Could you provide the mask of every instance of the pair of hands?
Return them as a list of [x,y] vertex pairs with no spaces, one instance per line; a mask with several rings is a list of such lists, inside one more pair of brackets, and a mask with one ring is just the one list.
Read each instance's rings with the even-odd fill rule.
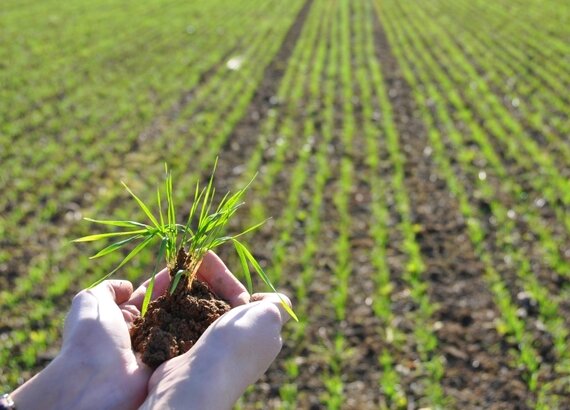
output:
[[[12,396],[19,410],[60,408],[87,409],[220,409],[230,409],[249,385],[261,377],[281,349],[281,328],[289,317],[275,294],[257,294],[251,297],[245,288],[214,253],[210,252],[204,258],[198,274],[199,279],[206,281],[217,295],[230,303],[232,309],[217,320],[188,352],[164,363],[154,371],[142,363],[132,350],[129,329],[135,318],[139,316],[141,306],[149,280],[134,291],[131,283],[123,280],[108,280],[94,288],[80,292],[74,299],[65,324],[61,351],[49,366],[14,392]],[[153,300],[169,287],[170,277],[166,269],[156,275]]]

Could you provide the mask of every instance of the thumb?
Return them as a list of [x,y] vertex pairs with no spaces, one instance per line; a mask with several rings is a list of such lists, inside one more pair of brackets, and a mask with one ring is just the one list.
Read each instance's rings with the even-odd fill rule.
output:
[[133,291],[133,286],[129,281],[123,280],[106,280],[95,287],[91,289],[85,289],[78,293],[73,299],[71,308],[65,322],[63,337],[65,341],[72,330],[76,328],[80,323],[99,320],[114,309],[118,309],[117,304],[128,300]]
[[117,305],[121,304],[125,302],[129,299],[133,292],[133,286],[131,282],[126,280],[106,280],[90,290],[99,300],[112,299]]

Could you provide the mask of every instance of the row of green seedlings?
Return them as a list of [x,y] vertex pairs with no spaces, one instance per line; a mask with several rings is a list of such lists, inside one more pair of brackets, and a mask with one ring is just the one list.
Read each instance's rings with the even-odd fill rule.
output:
[[[292,143],[291,138],[297,135],[293,118],[297,115],[298,105],[304,98],[304,89],[301,82],[295,81],[297,77],[309,71],[313,60],[312,54],[319,37],[318,32],[319,25],[310,21],[314,18],[313,9],[304,26],[303,31],[288,62],[287,67],[276,94],[276,107],[269,109],[267,117],[261,127],[260,133],[257,137],[257,146],[245,167],[247,175],[252,174],[260,169],[264,160],[264,155],[269,151],[273,152],[269,164],[265,164],[262,174],[258,178],[258,182],[251,189],[257,189],[256,197],[266,198],[272,190],[275,181],[284,164],[289,147]],[[262,201],[257,200],[252,206],[252,218],[266,219],[267,217]],[[276,139],[269,138],[277,136]]]
[[286,18],[268,20],[263,24],[256,25],[264,28],[264,34],[254,36],[242,43],[247,47],[231,60],[230,69],[224,65],[220,67],[204,86],[199,88],[191,102],[184,107],[176,120],[170,124],[164,134],[164,138],[170,142],[175,149],[177,143],[181,146],[185,146],[184,141],[175,137],[182,134],[195,141],[197,147],[207,143],[208,149],[215,152],[218,145],[215,141],[225,141],[235,124],[243,115],[259,81],[251,81],[262,76],[264,67],[268,64],[276,53],[292,20],[301,3],[297,2],[294,6],[285,8],[283,4],[271,7],[275,12],[275,16],[281,16]]
[[[299,320],[292,332],[292,339],[300,346],[304,346],[303,341],[309,322],[309,305],[307,304],[310,287],[318,273],[314,262],[321,251],[322,241],[321,233],[323,209],[325,204],[324,194],[327,182],[331,176],[331,171],[329,161],[329,149],[334,137],[334,100],[338,67],[336,63],[338,56],[338,45],[334,44],[333,37],[330,32],[339,25],[332,25],[333,2],[319,2],[319,7],[324,9],[322,13],[323,19],[323,31],[320,38],[317,57],[315,63],[321,66],[320,73],[326,67],[324,82],[322,86],[322,108],[320,112],[322,119],[322,141],[319,145],[314,160],[316,167],[313,179],[313,191],[308,213],[305,219],[305,238],[299,260],[301,271],[295,287],[295,295],[299,303],[298,308],[300,312]],[[292,381],[280,386],[280,397],[284,409],[298,409],[298,386],[294,381],[301,370],[296,356],[286,359],[285,368],[288,378]],[[321,83],[316,73],[309,86],[313,91],[314,95],[318,95],[317,88]],[[312,313],[316,307],[311,307]]]
[[[512,302],[508,290],[498,274],[488,263],[486,267],[486,278],[490,283],[497,303],[509,331],[517,337],[517,342],[525,342],[520,344],[518,348],[530,349],[529,336],[519,330],[524,329],[524,325],[516,313],[516,308]],[[415,91],[415,97],[418,101],[418,106],[423,107],[427,105],[428,99],[419,90],[419,84],[416,80],[412,70],[406,60],[411,57],[403,50],[409,46],[398,26],[388,21],[393,18],[398,18],[398,14],[391,14],[389,7],[384,7],[381,12],[388,37],[393,45],[393,52],[397,57],[405,77]],[[439,141],[439,135],[433,120],[423,108],[422,110],[422,118],[427,127],[430,140],[434,148],[435,160],[451,191],[459,201],[462,213],[468,215],[471,208],[467,198],[461,195],[462,191],[461,185],[454,176],[453,171],[447,161],[442,161],[444,148]],[[476,219],[467,217],[468,231],[477,251],[484,250],[484,231]],[[536,359],[531,349],[530,354],[526,353],[526,357],[533,360],[529,363],[525,363],[526,368],[535,371],[537,367]],[[487,262],[491,261],[488,257]]]
[[[63,292],[67,289],[69,284],[73,278],[71,273],[70,272],[72,271],[67,271],[71,274],[69,275],[59,275],[56,281],[60,284],[57,288]],[[201,158],[200,164],[203,165],[209,165],[205,163],[208,161],[206,160],[210,159],[211,155],[202,155]],[[215,156],[214,152],[209,154],[214,154]],[[46,308],[42,310],[46,311]],[[243,111],[242,114],[243,116]]]
[[[372,19],[376,17],[370,2],[355,2],[355,20],[363,23],[356,25],[355,50],[358,68],[355,73],[361,96],[363,123],[363,132],[367,154],[365,160],[369,173],[369,181],[371,192],[371,211],[370,236],[375,239],[371,254],[371,263],[375,270],[375,291],[372,305],[374,313],[380,320],[382,327],[377,330],[387,346],[379,353],[378,360],[381,370],[381,375],[378,386],[383,397],[383,406],[390,408],[407,408],[407,399],[399,375],[395,368],[395,362],[392,351],[399,356],[402,352],[401,342],[405,337],[393,323],[395,318],[392,308],[391,298],[394,290],[387,258],[387,248],[390,238],[388,223],[390,216],[386,200],[390,188],[381,173],[379,157],[380,151],[378,130],[374,121],[374,107],[378,106],[377,96],[370,86],[370,80],[373,79],[374,90],[383,91],[378,86],[379,76],[373,77],[371,70],[379,70],[374,47]],[[376,103],[372,102],[376,97]]]
[[[351,229],[350,200],[353,177],[352,155],[353,150],[352,145],[356,130],[353,109],[353,97],[350,37],[350,26],[351,28],[349,1],[341,0],[336,5],[331,42],[337,48],[334,53],[335,60],[330,59],[329,64],[338,64],[337,79],[336,100],[333,100],[333,115],[342,116],[342,123],[340,131],[340,160],[337,167],[332,203],[334,211],[330,214],[335,215],[336,235],[335,242],[332,248],[336,259],[333,266],[334,275],[332,279],[331,302],[337,324],[348,319],[346,311],[350,277],[352,272],[350,235]],[[326,352],[322,352],[325,361],[328,365],[323,374],[323,383],[326,391],[320,397],[321,403],[328,409],[341,409],[345,399],[343,373],[344,364],[350,352],[341,330],[337,327],[332,332],[332,337]]]
[[[418,11],[419,11],[419,10],[418,9]],[[449,41],[448,40],[448,42],[449,42]]]
[[[272,277],[281,278],[284,259],[282,255],[290,241],[295,219],[299,217],[296,204],[306,176],[305,166],[309,158],[314,125],[305,120],[303,142],[291,140],[298,134],[293,128],[295,123],[294,118],[301,115],[299,107],[309,97],[305,95],[306,88],[302,78],[312,68],[311,78],[322,69],[315,49],[318,41],[322,36],[319,30],[324,30],[322,21],[323,5],[314,4],[311,10],[282,80],[277,95],[278,101],[286,101],[281,110],[272,111],[262,126],[261,134],[256,151],[252,155],[245,169],[256,170],[262,160],[263,153],[269,145],[268,135],[279,135],[278,139],[273,141],[275,151],[273,159],[260,177],[260,183],[253,186],[252,190],[256,191],[256,205],[251,208],[251,218],[267,218],[268,211],[262,204],[275,185],[277,177],[284,169],[286,157],[290,146],[302,146],[299,158],[290,178],[291,182],[287,203],[284,211],[278,222],[279,238],[273,252]],[[288,383],[283,386],[283,406],[296,401],[296,385]],[[294,359],[288,359],[285,367],[290,380],[296,379],[298,370]],[[306,314],[300,306],[301,322],[306,321]],[[316,87],[311,87],[309,94],[316,92]],[[319,50],[324,48],[319,45]]]
[[[560,56],[567,55],[568,51],[554,51],[551,49],[552,41],[544,40],[540,40],[534,36],[543,34],[543,30],[537,30],[535,25],[529,25],[527,28],[524,24],[518,26],[512,36],[505,36],[504,41],[509,42],[511,38],[517,38],[512,49],[517,51],[521,59],[525,59],[530,63],[529,69],[534,73],[530,78],[539,77],[555,91],[567,88],[570,83],[570,76],[564,66],[565,65],[558,63],[562,60]],[[547,108],[553,109],[559,114],[549,119],[549,123],[553,128],[558,130],[561,136],[567,136],[570,128],[567,120],[568,110],[567,97],[564,101],[565,94],[559,94],[559,98],[552,99],[546,96],[542,97],[542,92],[533,94],[533,99],[538,100]],[[495,9],[494,13],[489,17],[497,19],[496,22],[506,17],[506,13],[501,14]],[[526,53],[516,50],[516,45],[524,44],[525,41],[535,42],[530,46],[523,46]],[[534,53],[529,58],[527,55],[529,49],[535,49]],[[533,27],[532,34],[528,31],[528,27]],[[554,25],[551,18],[551,23],[550,28]],[[558,39],[562,36],[559,33]]]
[[[291,187],[289,192],[287,209],[282,217],[283,222],[278,241],[274,251],[274,270],[280,274],[284,267],[286,250],[292,239],[291,233],[295,220],[300,217],[304,219],[306,231],[305,242],[300,258],[302,270],[300,277],[302,284],[296,284],[296,293],[299,301],[303,301],[312,277],[314,276],[314,256],[317,250],[317,235],[320,230],[320,221],[318,217],[323,196],[323,190],[328,172],[328,165],[326,158],[328,143],[332,137],[333,110],[331,97],[330,104],[326,104],[323,125],[323,143],[319,147],[315,160],[319,165],[314,178],[314,185],[311,208],[311,217],[307,218],[305,210],[299,213],[292,203],[296,203],[306,176],[306,165],[311,149],[310,141],[315,133],[315,118],[307,116],[304,122],[304,133],[306,140],[299,156],[298,165],[293,169]],[[308,30],[315,34],[317,42],[314,57],[307,61],[311,66],[304,66],[294,85],[301,92],[306,88],[308,92],[306,112],[313,114],[318,112],[318,98],[320,79],[326,66],[329,72],[335,69],[335,64],[325,64],[325,54],[327,49],[329,34],[328,35],[331,2],[314,2],[312,15],[305,24]],[[287,382],[279,389],[283,408],[296,408],[298,399],[298,387],[294,382]],[[299,305],[300,317],[299,323],[292,332],[292,339],[301,341],[308,322],[308,305]],[[288,378],[294,381],[299,373],[298,363],[295,356],[286,359],[285,368]],[[268,192],[275,175],[283,166],[274,162],[268,170],[268,179],[265,183],[264,192]],[[328,77],[325,97],[334,91],[334,81]],[[283,124],[294,121],[295,115],[290,112]],[[303,73],[310,72],[305,77],[310,81],[305,85]],[[297,108],[302,100],[291,101]],[[288,265],[296,261],[289,259]]]
[[[534,177],[531,181],[537,190],[543,190],[546,197],[554,203],[559,199],[568,207],[570,199],[568,192],[568,180],[560,174],[557,166],[548,153],[534,141],[517,121],[513,119],[488,88],[484,82],[478,82],[480,93],[475,90],[467,90],[465,94],[469,101],[476,101],[471,104],[479,115],[485,115],[486,122],[485,127],[499,140],[504,144],[508,154],[516,160],[527,172],[535,174],[537,167],[544,172],[544,177],[540,178]],[[472,78],[477,75],[475,71],[464,59],[457,62],[466,74]],[[570,217],[559,212],[558,214],[565,226],[570,229]],[[455,82],[464,77],[463,73],[453,71],[451,66],[450,71]],[[528,155],[535,159],[535,164],[528,160]],[[445,50],[437,55],[448,55]],[[486,113],[491,113],[492,117],[488,117]],[[517,139],[512,138],[512,135],[517,135]]]
[[[327,26],[324,22],[316,49],[312,66],[306,76],[309,82],[306,86],[307,96],[302,100],[298,100],[297,104],[305,104],[306,113],[311,113],[305,116],[303,123],[303,142],[299,147],[299,154],[294,166],[288,173],[291,181],[287,198],[285,202],[285,210],[278,223],[280,233],[274,248],[273,257],[274,268],[272,272],[277,282],[283,277],[283,271],[291,253],[289,247],[294,241],[294,231],[298,221],[306,222],[306,212],[300,208],[301,195],[304,188],[310,189],[307,183],[311,181],[308,165],[313,156],[314,148],[325,149],[322,142],[317,142],[317,132],[313,113],[317,113],[319,109],[320,80],[323,74],[325,63],[327,31]],[[303,85],[303,76],[299,76],[297,83]],[[295,120],[294,116],[288,116],[289,119]],[[322,20],[326,21],[326,17],[322,15]]]
[[[485,263],[486,271],[485,277],[488,282],[495,297],[495,301],[502,316],[502,322],[499,327],[499,331],[513,336],[517,343],[519,350],[511,352],[516,358],[517,362],[523,365],[527,371],[527,381],[530,389],[534,391],[538,387],[539,367],[538,354],[532,346],[533,339],[525,329],[525,323],[518,315],[516,306],[507,287],[500,276],[494,268],[493,258],[488,252],[485,246],[485,231],[469,201],[468,196],[463,186],[458,180],[448,158],[448,154],[440,138],[439,132],[435,125],[435,119],[431,117],[427,109],[428,97],[420,92],[420,84],[415,77],[411,69],[405,62],[407,58],[413,61],[413,56],[418,52],[409,47],[401,32],[394,31],[392,34],[400,47],[395,47],[395,52],[399,55],[402,66],[407,79],[416,91],[415,95],[422,110],[423,119],[429,129],[430,140],[433,146],[435,159],[452,192],[459,201],[461,210],[468,222],[468,230],[472,241],[481,260]],[[433,98],[435,89],[428,89],[426,91]],[[419,66],[417,72],[421,71],[423,67]],[[386,17],[395,18],[386,13]],[[402,49],[409,50],[403,53]],[[445,110],[441,110],[440,115]]]
[[[506,154],[530,175],[534,176],[527,182],[551,204],[561,201],[564,207],[570,206],[570,191],[567,187],[570,183],[560,172],[546,152],[523,130],[521,125],[513,118],[489,89],[484,80],[479,78],[476,72],[468,62],[461,58],[458,50],[449,44],[451,40],[446,36],[441,36],[436,46],[432,45],[423,34],[417,33],[411,38],[418,42],[418,48],[432,54],[441,66],[445,68],[445,74],[456,87],[463,82],[465,78],[477,78],[476,85],[464,87],[464,95],[462,101],[450,101],[455,105],[463,105],[457,109],[464,115],[478,115],[485,120],[485,132],[493,137],[496,143],[504,147]],[[570,216],[565,213],[563,207],[556,207],[552,209],[570,234]],[[417,12],[417,8],[412,7],[404,10],[409,19]],[[428,21],[427,29],[438,30],[435,26]],[[406,3],[400,3],[402,10],[406,7]],[[420,17],[418,15],[416,24],[420,26]],[[437,46],[447,48],[441,50]],[[516,139],[511,136],[516,135]],[[411,22],[416,21],[412,18]]]
[[[485,132],[475,120],[459,94],[455,83],[438,68],[439,55],[431,57],[429,49],[418,46],[418,57],[422,56],[427,72],[431,72],[442,88],[447,90],[447,98],[456,109],[456,119],[464,122],[471,133],[472,139],[478,144],[490,166],[500,179],[503,190],[516,200],[515,211],[521,215],[525,215],[530,225],[539,237],[543,253],[550,267],[564,276],[570,276],[570,265],[563,257],[558,247],[561,238],[556,238],[547,224],[540,218],[538,210],[534,207],[534,203],[530,202],[522,187],[513,179],[509,175],[507,170],[493,148],[492,142],[488,138]],[[554,208],[559,215],[562,210]]]
[[[517,283],[536,301],[539,308],[539,319],[547,331],[552,335],[557,359],[557,372],[566,372],[570,371],[569,362],[569,353],[567,349],[568,332],[564,320],[561,316],[559,306],[563,298],[559,295],[553,295],[539,282],[523,249],[512,240],[518,236],[515,222],[512,217],[512,210],[506,208],[501,202],[496,199],[498,194],[489,183],[489,176],[481,178],[481,171],[472,165],[472,153],[467,149],[461,135],[453,126],[450,119],[444,111],[445,105],[440,105],[437,113],[439,121],[448,127],[447,131],[457,153],[457,157],[462,168],[476,184],[476,191],[479,197],[489,203],[494,218],[499,229],[496,234],[496,247],[503,250],[500,255],[493,256],[507,258],[518,276]],[[476,216],[480,220],[488,217],[477,212]],[[431,98],[437,100],[437,94],[430,93]],[[456,168],[455,173],[460,173]]]
[[[251,219],[266,218],[270,210],[262,203],[270,195],[279,174],[285,172],[285,161],[291,147],[300,147],[296,164],[290,176],[289,195],[282,215],[279,219],[277,228],[279,235],[272,256],[272,272],[278,283],[283,273],[285,262],[289,265],[295,263],[295,258],[286,261],[284,257],[291,240],[296,221],[299,217],[298,205],[299,197],[307,176],[307,163],[310,158],[311,146],[315,131],[312,120],[309,116],[304,120],[303,141],[297,141],[293,139],[298,134],[293,128],[297,118],[302,118],[302,104],[307,101],[306,111],[315,107],[318,79],[323,69],[323,54],[326,49],[327,28],[326,19],[330,3],[315,1],[304,25],[303,30],[288,65],[277,94],[277,100],[287,102],[269,116],[262,126],[262,134],[257,148],[245,169],[256,169],[261,162],[263,151],[268,148],[268,135],[279,135],[278,139],[273,141],[275,151],[272,160],[267,166],[260,178],[260,182],[252,187],[256,194],[256,206],[251,207]],[[285,358],[284,368],[290,382],[284,383],[280,389],[281,403],[284,408],[296,408],[298,389],[294,382],[299,372],[298,365],[295,357]],[[302,304],[295,309],[299,312],[299,328],[306,326],[308,317],[307,306]],[[301,334],[296,328],[293,333],[298,341]],[[312,199],[320,195],[317,184]],[[309,268],[314,264],[310,258],[310,262],[300,265]],[[307,248],[304,248],[302,259],[306,260]],[[302,302],[304,298],[298,295],[298,300]],[[311,81],[306,84],[306,77]],[[248,401],[246,396],[243,401]]]
[[[560,136],[568,133],[563,129],[558,129],[556,124],[550,124],[553,109],[562,112],[567,110],[566,104],[561,95],[559,82],[555,87],[547,86],[542,78],[534,73],[530,74],[529,70],[533,71],[537,64],[521,53],[517,55],[518,50],[514,46],[496,42],[488,33],[478,29],[486,16],[480,16],[479,20],[472,12],[468,21],[456,18],[447,17],[441,26],[450,35],[457,32],[460,26],[465,28],[464,33],[469,34],[462,41],[456,36],[451,36],[457,46],[463,49],[471,61],[477,61],[480,71],[484,69],[489,83],[495,89],[500,90],[503,96],[513,96],[507,101],[503,100],[510,110],[517,110],[527,123],[540,132],[553,145],[552,156],[561,155],[567,162],[570,158],[570,149],[562,140]],[[457,15],[466,15],[469,5],[454,1],[453,6],[465,6],[457,10]],[[430,11],[426,5],[426,12],[431,18],[438,20],[439,15],[435,6]],[[453,7],[445,3],[450,13],[454,13]],[[542,90],[537,95],[533,90]]]
[[[73,155],[88,156],[98,155],[98,158],[105,157],[109,159],[117,155],[118,152],[125,152],[132,151],[132,147],[139,135],[146,125],[145,121],[141,121],[133,114],[126,114],[119,117],[118,123],[103,126],[104,122],[95,121],[91,124],[95,125],[91,130],[93,134],[98,136],[97,142],[90,144],[91,148],[88,150],[77,148],[82,144],[76,139],[77,133],[73,129],[67,134],[71,139],[63,146],[67,146]],[[53,150],[46,150],[45,155],[31,154],[30,162],[25,162],[29,165],[35,161],[38,162],[34,175],[45,175],[49,174],[54,175],[53,170],[63,168],[60,163],[66,158],[66,155],[62,155],[60,142],[57,144],[52,144]],[[206,59],[201,56],[196,55],[196,59],[201,58],[207,65],[198,65],[194,68],[196,73],[193,78],[194,86],[197,84],[201,72],[205,71],[215,62],[219,62],[228,51],[221,47],[221,53],[207,53],[210,57]],[[179,100],[180,86],[179,82],[180,74],[171,76],[175,81],[161,85],[161,90],[165,91],[170,83],[172,100],[168,104],[171,105],[174,98]],[[70,179],[69,173],[67,178],[60,178],[57,172],[54,173],[58,176],[57,183],[65,186],[70,182],[78,179]],[[203,48],[196,47],[202,50],[202,55],[205,49],[211,48],[212,45],[205,44]],[[245,42],[248,46],[252,39],[256,38],[255,32],[251,32],[250,36],[253,36],[250,40]],[[108,104],[102,104],[103,111],[111,109]],[[130,109],[137,109],[138,104],[134,104],[130,101]],[[119,144],[124,148],[117,152],[113,152]],[[45,193],[46,198],[54,197],[49,192]],[[20,162],[24,159],[19,156],[14,159]],[[223,65],[223,72],[228,72],[227,68]],[[55,184],[45,184],[44,186],[50,187]],[[186,52],[182,46],[179,52]],[[164,108],[157,107],[157,113]],[[195,98],[193,101],[202,101],[202,99]],[[262,26],[267,32],[268,26]],[[88,133],[88,130],[82,132],[82,135]],[[109,151],[109,144],[114,148]],[[101,138],[102,131],[106,136]],[[177,137],[171,139],[180,139],[178,134]],[[144,89],[142,82],[140,89]],[[117,88],[124,91],[124,87]],[[139,95],[146,95],[146,93],[139,93]],[[60,150],[57,152],[50,152],[48,151]],[[29,181],[34,178],[28,176]],[[137,126],[132,126],[135,121]],[[109,115],[104,113],[104,117]],[[163,68],[164,64],[159,65]],[[240,35],[235,37],[239,39]],[[172,66],[178,66],[173,63]]]
[[[372,79],[376,89],[379,107],[382,114],[382,121],[388,153],[393,166],[392,184],[395,194],[395,205],[398,212],[402,217],[398,227],[402,233],[403,241],[402,248],[408,259],[406,269],[403,278],[410,288],[411,298],[418,307],[414,321],[414,334],[417,352],[421,363],[421,371],[425,372],[427,377],[423,379],[425,390],[425,400],[435,407],[440,408],[444,407],[449,401],[444,392],[440,383],[444,373],[444,365],[443,358],[436,354],[438,341],[433,329],[433,321],[432,316],[437,308],[429,299],[427,291],[427,285],[422,278],[425,268],[419,246],[415,239],[416,229],[409,216],[411,212],[409,198],[406,188],[404,167],[405,157],[400,147],[398,131],[395,124],[393,111],[383,77],[381,62],[376,59],[372,65]],[[375,1],[376,12],[380,15],[380,5]]]
[[[469,40],[461,42],[460,46],[469,54],[471,59],[485,59],[480,64],[491,69],[485,70],[489,81],[496,88],[500,88],[505,96],[517,92],[521,98],[514,98],[509,102],[530,124],[538,130],[558,149],[562,150],[565,158],[569,158],[568,147],[561,143],[561,136],[567,135],[570,130],[567,122],[561,121],[558,115],[552,115],[553,111],[563,113],[568,111],[567,105],[561,92],[559,77],[541,75],[542,64],[538,64],[534,58],[530,59],[520,48],[520,43],[512,44],[505,42],[498,42],[490,36],[491,33],[480,30],[481,24],[488,21],[488,15],[471,12],[471,3],[456,2],[452,4],[446,3],[442,6],[447,8],[449,12],[459,15],[469,15],[469,21],[464,21],[460,18],[446,19],[446,24],[441,27],[448,27],[448,33],[456,33],[459,27],[463,28],[465,33],[469,35]],[[430,14],[432,18],[437,18],[435,7]],[[455,12],[453,7],[460,7]],[[456,44],[459,38],[454,37]],[[541,90],[536,94],[534,90]]]
[[[208,146],[210,152],[206,153],[202,152],[201,155],[197,155],[197,149],[199,148],[199,144],[197,144],[192,146],[190,151],[181,149],[183,147],[177,147],[178,152],[183,151],[186,155],[191,154],[199,157],[200,159],[197,164],[197,169],[201,169],[208,166],[212,159],[216,154],[217,151]],[[229,119],[225,122],[225,126],[228,131],[217,136],[211,145],[218,148],[222,143],[222,139],[226,138],[229,132],[229,128],[234,126],[238,116],[242,116],[247,107],[246,106],[246,102],[242,97],[240,105],[236,104],[236,111],[239,111],[239,115],[234,115],[233,122]],[[259,72],[255,73],[248,73],[251,75],[250,79],[258,76]],[[104,208],[107,204],[98,204],[100,209]],[[272,50],[263,50],[264,55]],[[184,138],[180,138],[178,139],[184,143],[186,142]],[[74,187],[76,190],[81,191],[81,187]],[[244,93],[245,97],[249,95],[248,93]],[[168,155],[166,156],[172,158],[172,156]],[[267,36],[260,36],[265,38]]]

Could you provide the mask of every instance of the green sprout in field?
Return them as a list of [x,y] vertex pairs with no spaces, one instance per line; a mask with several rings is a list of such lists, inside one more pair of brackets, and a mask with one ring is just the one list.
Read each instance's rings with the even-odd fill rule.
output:
[[[259,223],[246,229],[240,233],[232,236],[225,235],[224,230],[229,221],[244,203],[242,199],[251,182],[243,188],[232,194],[228,192],[215,208],[213,203],[215,192],[213,181],[217,160],[207,186],[202,189],[197,182],[192,205],[185,225],[177,223],[173,197],[173,188],[172,175],[166,166],[166,177],[163,195],[157,187],[158,218],[154,216],[147,205],[123,182],[121,183],[138,204],[150,221],[150,224],[126,220],[100,220],[84,218],[88,221],[104,225],[131,229],[122,231],[89,235],[75,240],[74,242],[87,242],[113,238],[123,238],[107,246],[91,257],[93,259],[107,255],[132,242],[140,241],[114,269],[91,285],[93,287],[110,277],[134,257],[154,242],[160,241],[157,263],[164,257],[171,274],[170,295],[174,293],[183,276],[188,277],[187,286],[195,279],[204,255],[209,251],[229,242],[233,244],[241,265],[250,294],[252,293],[252,280],[249,265],[253,267],[262,280],[273,292],[277,291],[260,265],[250,251],[239,238],[261,226],[264,222]],[[152,294],[156,271],[155,267],[142,304],[141,315],[145,316]],[[283,308],[297,321],[296,315],[282,299]],[[166,196],[166,210],[162,208],[162,195]],[[178,263],[179,255],[183,255],[185,263]]]

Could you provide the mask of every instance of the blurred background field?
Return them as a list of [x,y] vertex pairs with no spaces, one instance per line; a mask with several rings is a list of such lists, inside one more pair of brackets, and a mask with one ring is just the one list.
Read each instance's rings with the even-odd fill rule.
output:
[[[570,93],[570,3],[563,1],[413,0],[231,0],[67,1],[3,0],[0,11],[0,391],[10,391],[48,363],[57,354],[64,316],[74,294],[117,265],[122,255],[89,262],[96,248],[69,243],[94,228],[81,218],[139,219],[143,217],[119,182],[124,180],[143,199],[152,200],[166,161],[174,174],[175,196],[180,218],[188,211],[195,183],[208,177],[216,157],[220,157],[215,186],[221,191],[239,188],[258,172],[235,228],[271,217],[267,224],[247,241],[279,288],[290,295],[301,320],[286,326],[283,352],[265,376],[236,405],[242,409],[513,408],[570,408]],[[140,283],[154,266],[153,254],[145,254],[116,275]],[[220,253],[237,272],[237,262],[230,252]]]

